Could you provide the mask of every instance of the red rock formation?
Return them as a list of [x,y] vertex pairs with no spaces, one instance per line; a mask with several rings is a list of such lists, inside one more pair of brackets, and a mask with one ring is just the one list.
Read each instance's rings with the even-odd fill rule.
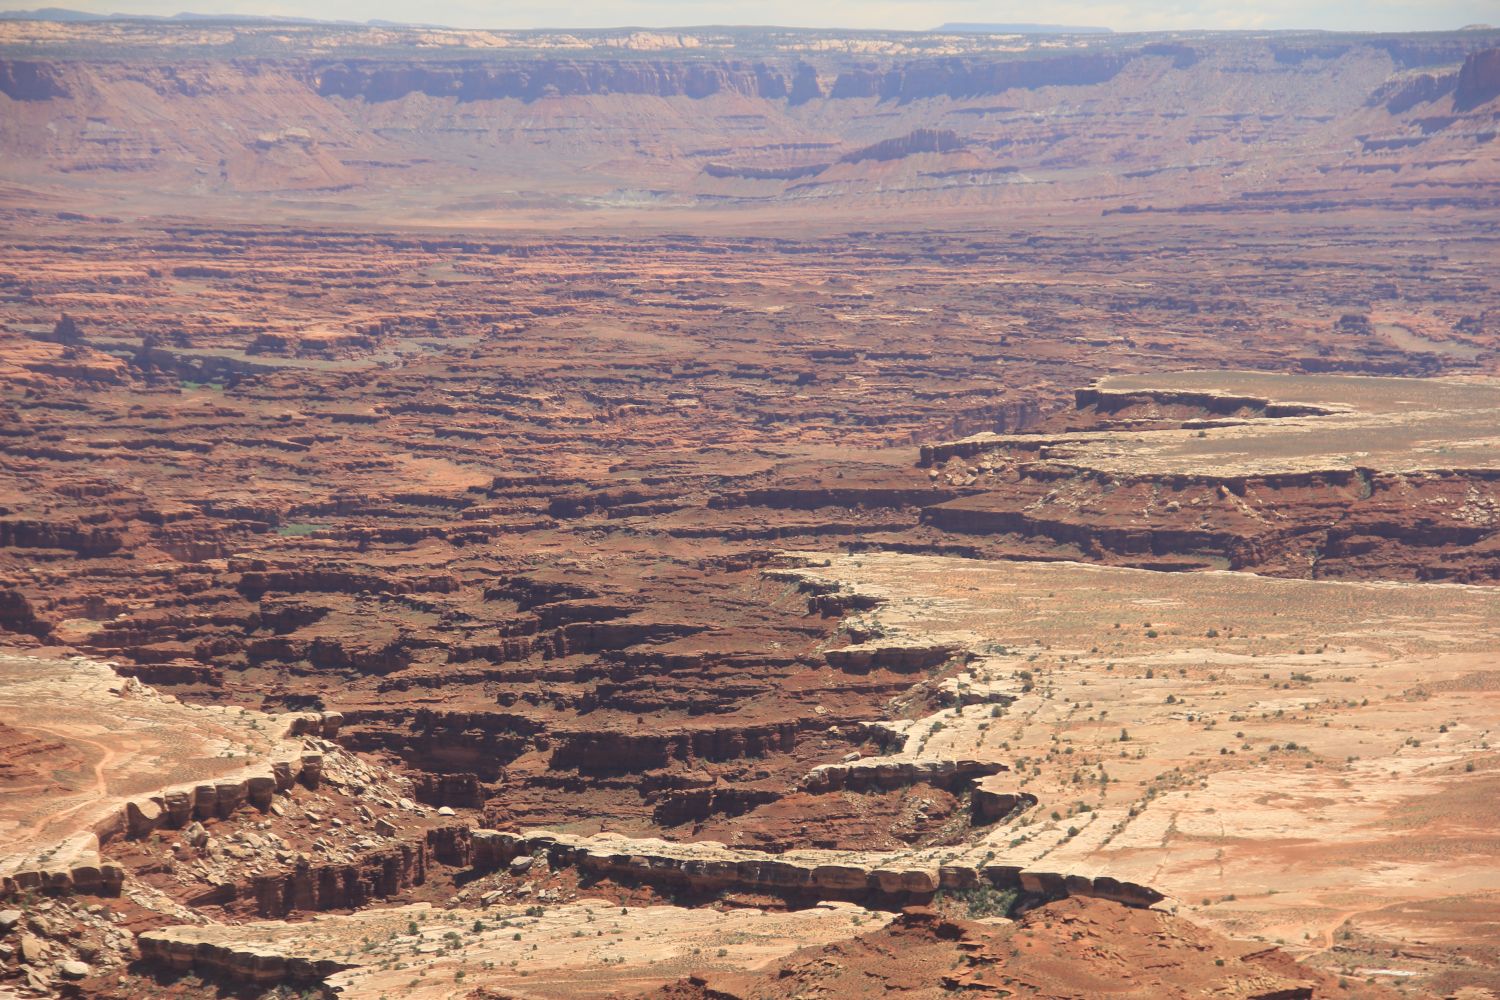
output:
[[730,889],[770,893],[801,903],[822,899],[845,899],[888,908],[911,900],[927,900],[940,890],[997,889],[1042,900],[1073,896],[1106,899],[1134,907],[1150,907],[1165,897],[1150,887],[1101,875],[1081,875],[1013,865],[954,862],[940,865],[933,861],[879,853],[839,855],[837,863],[827,854],[768,855],[754,850],[731,850],[720,847],[669,846],[606,836],[586,838],[540,831],[520,833],[477,829],[470,840],[474,867],[486,871],[508,863],[517,856],[545,852],[553,866],[575,866],[583,873],[623,881],[668,886],[700,894]]
[[1469,110],[1487,102],[1500,95],[1500,48],[1491,48],[1469,54],[1465,59],[1459,73],[1454,94],[1454,105],[1457,110]]
[[0,60],[0,92],[15,101],[43,101],[70,96],[69,92],[61,83],[53,66],[32,61]]
[[1371,106],[1380,105],[1393,114],[1402,114],[1421,104],[1428,104],[1453,91],[1457,85],[1458,75],[1450,72],[1441,74],[1423,73],[1398,78],[1374,91],[1368,101]]
[[849,152],[840,158],[840,163],[857,163],[865,160],[888,161],[923,153],[943,153],[963,148],[964,143],[957,133],[950,130],[920,129],[903,136],[889,139]]
[[996,451],[981,437],[922,449],[924,465],[984,459],[998,475],[989,492],[964,496],[924,508],[922,522],[942,531],[969,536],[999,536],[1063,556],[1164,569],[1212,566],[1294,576],[1392,578],[1489,582],[1500,579],[1496,528],[1487,515],[1474,513],[1496,502],[1500,476],[1486,468],[1436,468],[1388,471],[1375,466],[1279,472],[1107,472],[1068,463],[1064,439],[1072,432],[1130,432],[1214,427],[1217,422],[1328,416],[1332,411],[1314,404],[1277,402],[1245,396],[1172,392],[1135,394],[1080,391],[1076,413],[1055,421],[1068,429],[1062,436],[1014,437]]
[[487,795],[477,775],[472,773],[448,773],[444,774],[420,774],[415,782],[413,794],[418,801],[439,807],[481,808]]
[[238,984],[276,984],[319,985],[328,977],[351,966],[332,958],[313,960],[287,957],[260,949],[238,948],[206,942],[181,942],[159,933],[148,932],[139,936],[140,956],[155,967],[181,974],[191,970]]
[[1013,88],[1034,88],[1048,86],[1078,86],[1102,83],[1111,79],[1129,62],[1129,56],[1118,53],[1068,55],[1013,62],[966,60],[917,60],[887,69],[873,67],[845,70],[839,74],[828,93],[831,99],[870,97],[906,102],[935,97],[963,98],[997,94]]
[[364,853],[354,862],[314,862],[304,857],[288,870],[252,877],[243,895],[255,901],[256,911],[260,917],[279,918],[289,914],[359,908],[375,900],[393,897],[402,890],[422,883],[426,876],[426,853],[421,843],[402,843]]
[[310,74],[320,96],[360,99],[369,102],[393,101],[415,92],[434,97],[453,97],[461,101],[514,99],[531,102],[546,97],[597,94],[629,94],[700,99],[721,93],[775,100],[787,97],[789,90],[785,75],[779,68],[736,61],[712,63],[629,61],[546,60],[540,61],[429,66],[383,66],[373,62],[357,62],[317,67]]
[[817,994],[852,998],[901,997],[937,998],[959,992],[977,995],[1022,996],[1047,1000],[1113,994],[1187,999],[1211,995],[1247,1000],[1307,1000],[1355,994],[1373,999],[1397,995],[1381,986],[1352,985],[1324,972],[1302,966],[1283,952],[1233,941],[1167,914],[1130,910],[1099,901],[1070,899],[1035,908],[1014,923],[985,923],[925,907],[909,907],[889,926],[846,942],[801,951],[762,971],[749,973],[704,971],[646,995],[653,1000],[772,1000]]
[[[836,619],[871,609],[876,599],[777,575],[776,550],[874,549],[1294,574],[1494,582],[1495,477],[1463,468],[1416,476],[1370,468],[1292,474],[1102,476],[1044,452],[1054,435],[1319,417],[1327,410],[1251,396],[1083,392],[1101,373],[1215,368],[1484,374],[1496,361],[1485,318],[1500,314],[1483,248],[1497,201],[1488,31],[1458,37],[1130,37],[1046,46],[892,35],[889,55],[854,54],[871,41],[736,36],[706,53],[615,56],[596,36],[499,57],[451,35],[454,52],[436,57],[427,42],[360,53],[342,29],[236,26],[234,58],[183,47],[171,27],[140,24],[131,50],[81,27],[49,55],[0,62],[0,139],[15,170],[0,196],[0,627],[7,643],[64,645],[121,659],[121,670],[217,704],[310,709],[309,738],[341,743],[411,779],[398,792],[338,793],[316,759],[243,781],[140,795],[103,831],[125,868],[83,859],[31,875],[36,884],[118,886],[125,872],[171,898],[269,916],[370,905],[377,900],[441,895],[428,866],[483,868],[519,846],[581,874],[711,895],[860,898],[888,905],[941,893],[1152,901],[1150,889],[1087,873],[1001,866],[793,863],[809,847],[896,851],[964,843],[1032,799],[984,768],[844,763],[851,751],[899,737],[877,723],[959,695],[912,688],[922,672],[956,667],[964,651],[948,643],[900,643]],[[485,822],[733,842],[742,850],[708,861],[544,837],[498,844],[426,807],[481,812]],[[165,834],[200,822],[225,838],[212,881],[172,867]],[[604,236],[614,205],[663,211],[627,234]],[[930,444],[981,431],[1026,432],[1003,456],[982,443]],[[244,847],[227,833],[269,823],[293,846]],[[914,919],[906,930],[947,939],[957,922]],[[267,191],[338,188],[339,198],[265,198]],[[967,968],[939,972],[965,990],[982,984]],[[485,229],[494,218],[524,220],[538,232]],[[544,206],[598,213],[587,228]],[[1129,928],[1176,947],[1172,928]]]

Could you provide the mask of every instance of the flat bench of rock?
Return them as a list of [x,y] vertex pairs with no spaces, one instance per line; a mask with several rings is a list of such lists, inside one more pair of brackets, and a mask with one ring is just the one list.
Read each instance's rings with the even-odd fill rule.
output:
[[[306,750],[290,752],[236,774],[196,783],[173,786],[152,793],[130,797],[95,823],[92,830],[78,833],[47,849],[0,858],[0,898],[10,898],[25,892],[76,893],[117,896],[125,878],[119,865],[100,859],[100,847],[115,837],[141,838],[160,828],[180,829],[196,819],[226,818],[245,805],[268,811],[276,791],[286,791],[299,782],[315,788],[321,778],[323,753]],[[337,713],[307,713],[290,718],[287,738],[303,734],[334,735],[342,719]]]
[[96,834],[85,832],[73,836],[38,854],[0,858],[0,898],[8,898],[28,892],[64,893],[69,892],[104,895],[117,895],[123,883],[124,871],[117,863],[102,860],[99,853],[100,841]]
[[950,790],[963,787],[978,779],[1010,770],[1005,764],[966,759],[894,760],[876,757],[845,763],[827,764],[814,768],[799,782],[804,791],[817,794],[846,789],[855,791],[876,790],[886,791],[918,784],[926,784]]
[[929,898],[939,890],[961,890],[984,886],[1021,891],[1055,898],[1072,895],[1107,899],[1134,907],[1150,907],[1166,897],[1149,887],[1103,875],[1058,872],[1016,865],[947,863],[874,854],[855,854],[827,851],[800,851],[777,855],[734,849],[711,842],[676,844],[654,839],[633,839],[609,834],[584,837],[546,831],[512,832],[476,829],[471,836],[473,866],[481,870],[499,869],[518,856],[544,854],[554,866],[570,866],[588,874],[657,884],[664,883],[704,891],[731,889],[795,894],[820,899],[855,899],[868,905],[894,906]]
[[842,671],[860,673],[881,669],[902,672],[914,672],[942,665],[957,656],[967,655],[966,647],[957,643],[934,643],[917,640],[883,639],[824,651],[824,657],[829,666]]
[[[238,982],[260,984],[301,983],[320,983],[334,973],[354,966],[331,959],[314,959],[285,954],[275,948],[250,942],[216,941],[211,938],[222,937],[223,928],[216,925],[201,926],[179,926],[144,932],[136,938],[142,960],[155,966],[178,972],[192,971]],[[285,926],[281,921],[265,926]]]

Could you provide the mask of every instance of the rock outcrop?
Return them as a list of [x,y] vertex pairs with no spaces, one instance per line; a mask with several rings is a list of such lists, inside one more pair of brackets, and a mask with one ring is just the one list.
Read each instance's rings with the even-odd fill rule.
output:
[[951,790],[967,787],[980,778],[1002,773],[1010,769],[1003,764],[973,760],[891,760],[876,757],[845,763],[822,765],[810,771],[799,783],[804,790],[816,794],[846,789],[855,791],[888,790],[916,784],[927,784]]
[[427,857],[425,845],[419,841],[400,843],[365,852],[352,862],[313,861],[303,856],[287,870],[253,877],[246,888],[246,895],[254,899],[260,917],[277,918],[292,914],[362,907],[377,899],[391,898],[403,890],[422,883],[426,880]]
[[903,136],[885,140],[845,154],[840,158],[840,163],[856,163],[866,160],[889,161],[923,153],[945,153],[963,148],[964,143],[958,134],[950,130],[920,129]]
[[397,100],[416,92],[431,97],[452,97],[462,102],[509,99],[531,102],[550,97],[615,94],[702,99],[719,93],[772,100],[785,99],[791,90],[783,70],[761,63],[738,62],[546,60],[448,65],[382,65],[375,61],[351,62],[312,68],[311,76],[319,95],[377,103]]
[[191,971],[235,982],[259,985],[282,984],[320,984],[329,976],[352,965],[332,958],[313,960],[287,954],[281,950],[245,943],[219,942],[203,939],[193,927],[174,927],[142,933],[136,937],[142,960],[162,969],[182,973]]
[[92,833],[79,833],[39,854],[20,858],[0,858],[0,900],[29,892],[68,893],[109,896],[118,895],[124,879],[124,871],[120,865],[100,858],[100,839]]
[[[115,838],[142,839],[161,829],[180,830],[201,819],[226,819],[245,808],[268,812],[277,793],[289,791],[296,782],[316,788],[323,768],[323,751],[286,742],[280,752],[259,764],[208,780],[171,786],[155,792],[124,798],[96,813],[91,829],[71,835],[51,846],[29,850],[0,859],[0,899],[31,891],[108,895],[118,894],[125,875],[119,863],[101,859],[100,848]],[[340,720],[338,713],[310,713],[286,719],[287,738],[302,733],[335,734]],[[125,685],[140,685],[133,678],[116,686],[122,691]],[[187,714],[177,722],[186,726],[193,721]],[[95,667],[113,677],[102,664]],[[63,752],[61,743],[53,751]]]
[[[981,434],[924,449],[923,462],[935,469],[983,470],[991,488],[926,507],[922,523],[955,536],[1003,536],[1033,553],[1169,570],[1214,567],[1291,576],[1395,578],[1481,582],[1500,579],[1492,544],[1500,532],[1495,506],[1500,496],[1500,466],[1467,427],[1482,425],[1500,401],[1489,389],[1429,379],[1433,408],[1397,410],[1382,401],[1381,390],[1407,386],[1411,380],[1332,378],[1309,383],[1297,397],[1278,399],[1247,390],[1289,388],[1297,383],[1257,372],[1231,376],[1185,373],[1153,380],[1118,379],[1078,393],[1076,411],[1055,420],[1064,430],[1020,435]],[[1442,425],[1469,444],[1440,455],[1426,446]],[[1357,439],[1370,443],[1362,452],[1331,445]]]
[[999,62],[969,59],[916,60],[885,69],[871,67],[845,70],[838,75],[828,92],[831,99],[870,97],[902,103],[935,97],[966,98],[997,94],[1015,88],[1033,89],[1048,86],[1078,86],[1102,83],[1114,78],[1129,62],[1132,56],[1117,51],[1085,54],[1071,54],[1011,62]]
[[964,648],[958,644],[934,643],[919,639],[881,639],[828,650],[823,654],[829,665],[840,670],[852,672],[867,672],[873,669],[885,669],[901,672],[916,672],[938,666],[966,653]]
[[[1221,936],[1168,913],[1121,908],[1100,901],[1076,898],[1052,902],[1003,921],[984,920],[953,907],[908,906],[886,926],[828,946],[811,947],[747,974],[707,967],[641,999],[656,1000],[718,1000],[753,997],[774,1000],[813,995],[861,998],[919,995],[1090,997],[1121,991],[1173,1000],[1212,996],[1232,1000],[1298,1000],[1337,995],[1351,986],[1334,974],[1298,964],[1289,954]],[[1384,988],[1372,987],[1369,995],[1386,1000]]]
[[323,758],[322,752],[306,751],[269,762],[263,769],[251,769],[241,774],[207,782],[177,786],[127,800],[120,812],[100,822],[95,831],[104,842],[117,834],[139,839],[159,828],[182,828],[195,819],[230,816],[241,807],[247,806],[264,811],[270,808],[275,792],[288,790],[298,781],[316,788],[321,773]]
[[1029,793],[994,790],[978,784],[973,790],[971,800],[971,816],[976,825],[996,822],[1010,815],[1018,809],[1031,808],[1037,804],[1037,798]]
[[22,60],[0,60],[0,92],[15,101],[45,101],[57,98],[66,98],[70,95],[59,79],[54,67],[47,63]]
[[123,877],[121,865],[99,859],[100,845],[115,837],[143,838],[159,829],[181,829],[197,819],[227,818],[244,806],[267,811],[276,792],[288,790],[296,780],[315,785],[321,768],[322,754],[311,752],[271,762],[266,768],[207,782],[178,786],[126,800],[118,809],[97,823],[93,832],[79,834],[46,851],[16,858],[0,859],[0,899],[30,890],[109,895],[118,894]]
[[1467,111],[1500,96],[1500,48],[1491,48],[1472,53],[1466,58],[1459,72],[1454,93],[1455,108]]
[[705,843],[681,844],[604,835],[586,838],[544,831],[520,833],[476,829],[471,837],[475,869],[492,870],[507,865],[518,855],[544,853],[554,866],[571,866],[588,875],[624,881],[673,886],[695,892],[715,892],[727,889],[778,894],[797,899],[847,899],[878,907],[929,898],[940,889],[967,889],[983,884],[1054,899],[1072,895],[1113,900],[1130,906],[1152,906],[1166,897],[1149,887],[1103,875],[1088,875],[993,863],[972,864],[835,852],[799,851],[772,856]]
[[1367,103],[1372,106],[1382,106],[1391,114],[1402,114],[1421,104],[1427,104],[1455,91],[1458,79],[1457,73],[1417,73],[1396,78],[1374,91]]

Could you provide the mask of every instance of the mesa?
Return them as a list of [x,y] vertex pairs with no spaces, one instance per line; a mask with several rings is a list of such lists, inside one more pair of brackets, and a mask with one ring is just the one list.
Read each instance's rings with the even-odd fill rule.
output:
[[522,29],[212,15],[157,18],[42,11],[0,15],[0,990],[23,997],[777,1000],[798,997],[1482,998],[1500,995],[1500,844],[1496,831],[1500,537],[1499,30],[1482,25],[1397,33],[1351,12],[1348,31],[1162,29],[1147,8],[1130,31],[1019,25]]

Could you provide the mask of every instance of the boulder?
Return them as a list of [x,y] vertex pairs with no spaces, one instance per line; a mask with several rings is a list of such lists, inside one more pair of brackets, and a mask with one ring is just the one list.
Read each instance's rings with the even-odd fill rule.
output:
[[217,789],[215,785],[203,784],[195,787],[193,791],[193,799],[194,805],[193,814],[196,819],[209,819],[217,814]]
[[812,874],[812,883],[816,888],[837,892],[850,892],[864,889],[867,883],[868,874],[865,869],[852,865],[825,864],[814,868]]
[[901,869],[879,868],[870,873],[870,883],[883,892],[891,894],[908,894],[929,895],[937,890],[938,882],[934,872],[921,869]]
[[174,828],[179,828],[189,822],[192,816],[194,807],[194,801],[190,791],[183,789],[174,789],[163,793],[163,805],[165,813],[164,825]]
[[247,782],[243,780],[235,781],[231,780],[217,783],[215,791],[217,796],[216,807],[217,814],[221,817],[228,817],[245,801],[247,793]]
[[64,979],[77,981],[88,977],[92,970],[84,962],[73,960],[61,962],[57,968],[59,975]]
[[277,786],[277,779],[271,775],[258,775],[247,778],[246,787],[246,797],[251,805],[262,811],[266,811],[270,808]]
[[1029,808],[1037,803],[1036,797],[1028,793],[1008,791],[996,791],[980,786],[976,786],[971,797],[971,819],[976,826],[996,822],[1007,816],[1020,805]]
[[301,763],[301,769],[299,777],[303,784],[310,789],[315,789],[320,785],[324,759],[321,753],[311,752],[302,754]]
[[134,838],[145,836],[160,825],[164,812],[163,808],[150,798],[141,797],[128,800],[126,804],[127,835]]
[[30,933],[22,933],[19,937],[17,955],[22,964],[36,964],[44,958],[46,951],[46,944],[42,939]]

